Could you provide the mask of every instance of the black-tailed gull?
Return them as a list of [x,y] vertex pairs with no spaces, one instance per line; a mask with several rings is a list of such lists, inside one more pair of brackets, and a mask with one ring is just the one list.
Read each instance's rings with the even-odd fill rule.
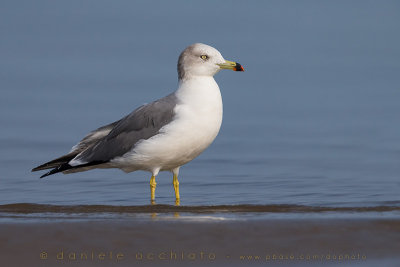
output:
[[186,48],[179,57],[178,64],[178,71],[179,85],[176,91],[165,97],[140,107],[120,120],[99,128],[91,132],[86,136],[67,154],[37,167],[31,171],[53,169],[41,176],[41,178],[60,172],[69,173],[84,171],[96,168],[119,168],[126,172],[141,170],[152,172],[150,182],[151,200],[154,204],[156,183],[155,178],[160,171],[171,171],[173,175],[173,182],[177,205],[180,198],[178,176],[179,168],[195,158],[211,144],[219,132],[222,120],[223,108],[220,90],[213,76],[222,69],[229,69],[237,71],[244,71],[241,64],[225,60],[219,51],[212,47],[201,43],[196,43]]

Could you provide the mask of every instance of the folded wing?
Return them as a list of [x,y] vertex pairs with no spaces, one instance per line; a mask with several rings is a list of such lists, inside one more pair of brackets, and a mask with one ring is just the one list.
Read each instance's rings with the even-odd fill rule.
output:
[[67,171],[79,171],[79,168],[85,170],[89,167],[106,163],[115,158],[123,155],[131,150],[141,140],[148,139],[157,134],[162,127],[172,121],[177,100],[173,93],[161,99],[142,106],[120,120],[92,131],[76,145],[72,148],[71,152],[63,156],[39,166],[31,171],[35,171],[54,168],[42,176],[43,177],[60,172]]

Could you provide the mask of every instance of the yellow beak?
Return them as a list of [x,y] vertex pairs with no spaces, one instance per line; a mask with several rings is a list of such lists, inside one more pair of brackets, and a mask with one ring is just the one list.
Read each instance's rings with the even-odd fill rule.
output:
[[225,63],[220,64],[216,64],[222,69],[230,69],[236,71],[244,71],[244,69],[241,65],[241,64],[234,62],[226,60]]

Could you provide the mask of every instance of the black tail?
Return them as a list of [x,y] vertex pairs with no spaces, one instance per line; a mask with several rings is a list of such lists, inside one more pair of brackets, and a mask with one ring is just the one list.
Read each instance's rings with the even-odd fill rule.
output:
[[104,161],[94,161],[92,162],[80,165],[74,166],[72,166],[67,163],[62,164],[56,167],[50,171],[41,176],[40,178],[43,178],[47,176],[61,172],[72,169],[77,169],[91,166],[103,164],[108,162]]
[[69,169],[73,168],[75,167],[73,167],[67,163],[60,165],[57,167],[46,173],[39,178],[43,178],[50,175],[57,173],[62,172]]
[[32,169],[32,172],[38,171],[40,170],[51,169],[59,167],[59,166],[67,163],[75,157],[79,153],[70,153],[68,154],[53,160],[45,163]]

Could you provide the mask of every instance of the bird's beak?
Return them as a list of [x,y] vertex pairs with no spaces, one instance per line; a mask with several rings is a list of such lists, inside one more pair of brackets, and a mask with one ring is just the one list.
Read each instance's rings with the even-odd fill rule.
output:
[[216,64],[222,69],[230,69],[236,71],[244,71],[244,68],[238,63],[226,60],[225,63],[220,64]]

